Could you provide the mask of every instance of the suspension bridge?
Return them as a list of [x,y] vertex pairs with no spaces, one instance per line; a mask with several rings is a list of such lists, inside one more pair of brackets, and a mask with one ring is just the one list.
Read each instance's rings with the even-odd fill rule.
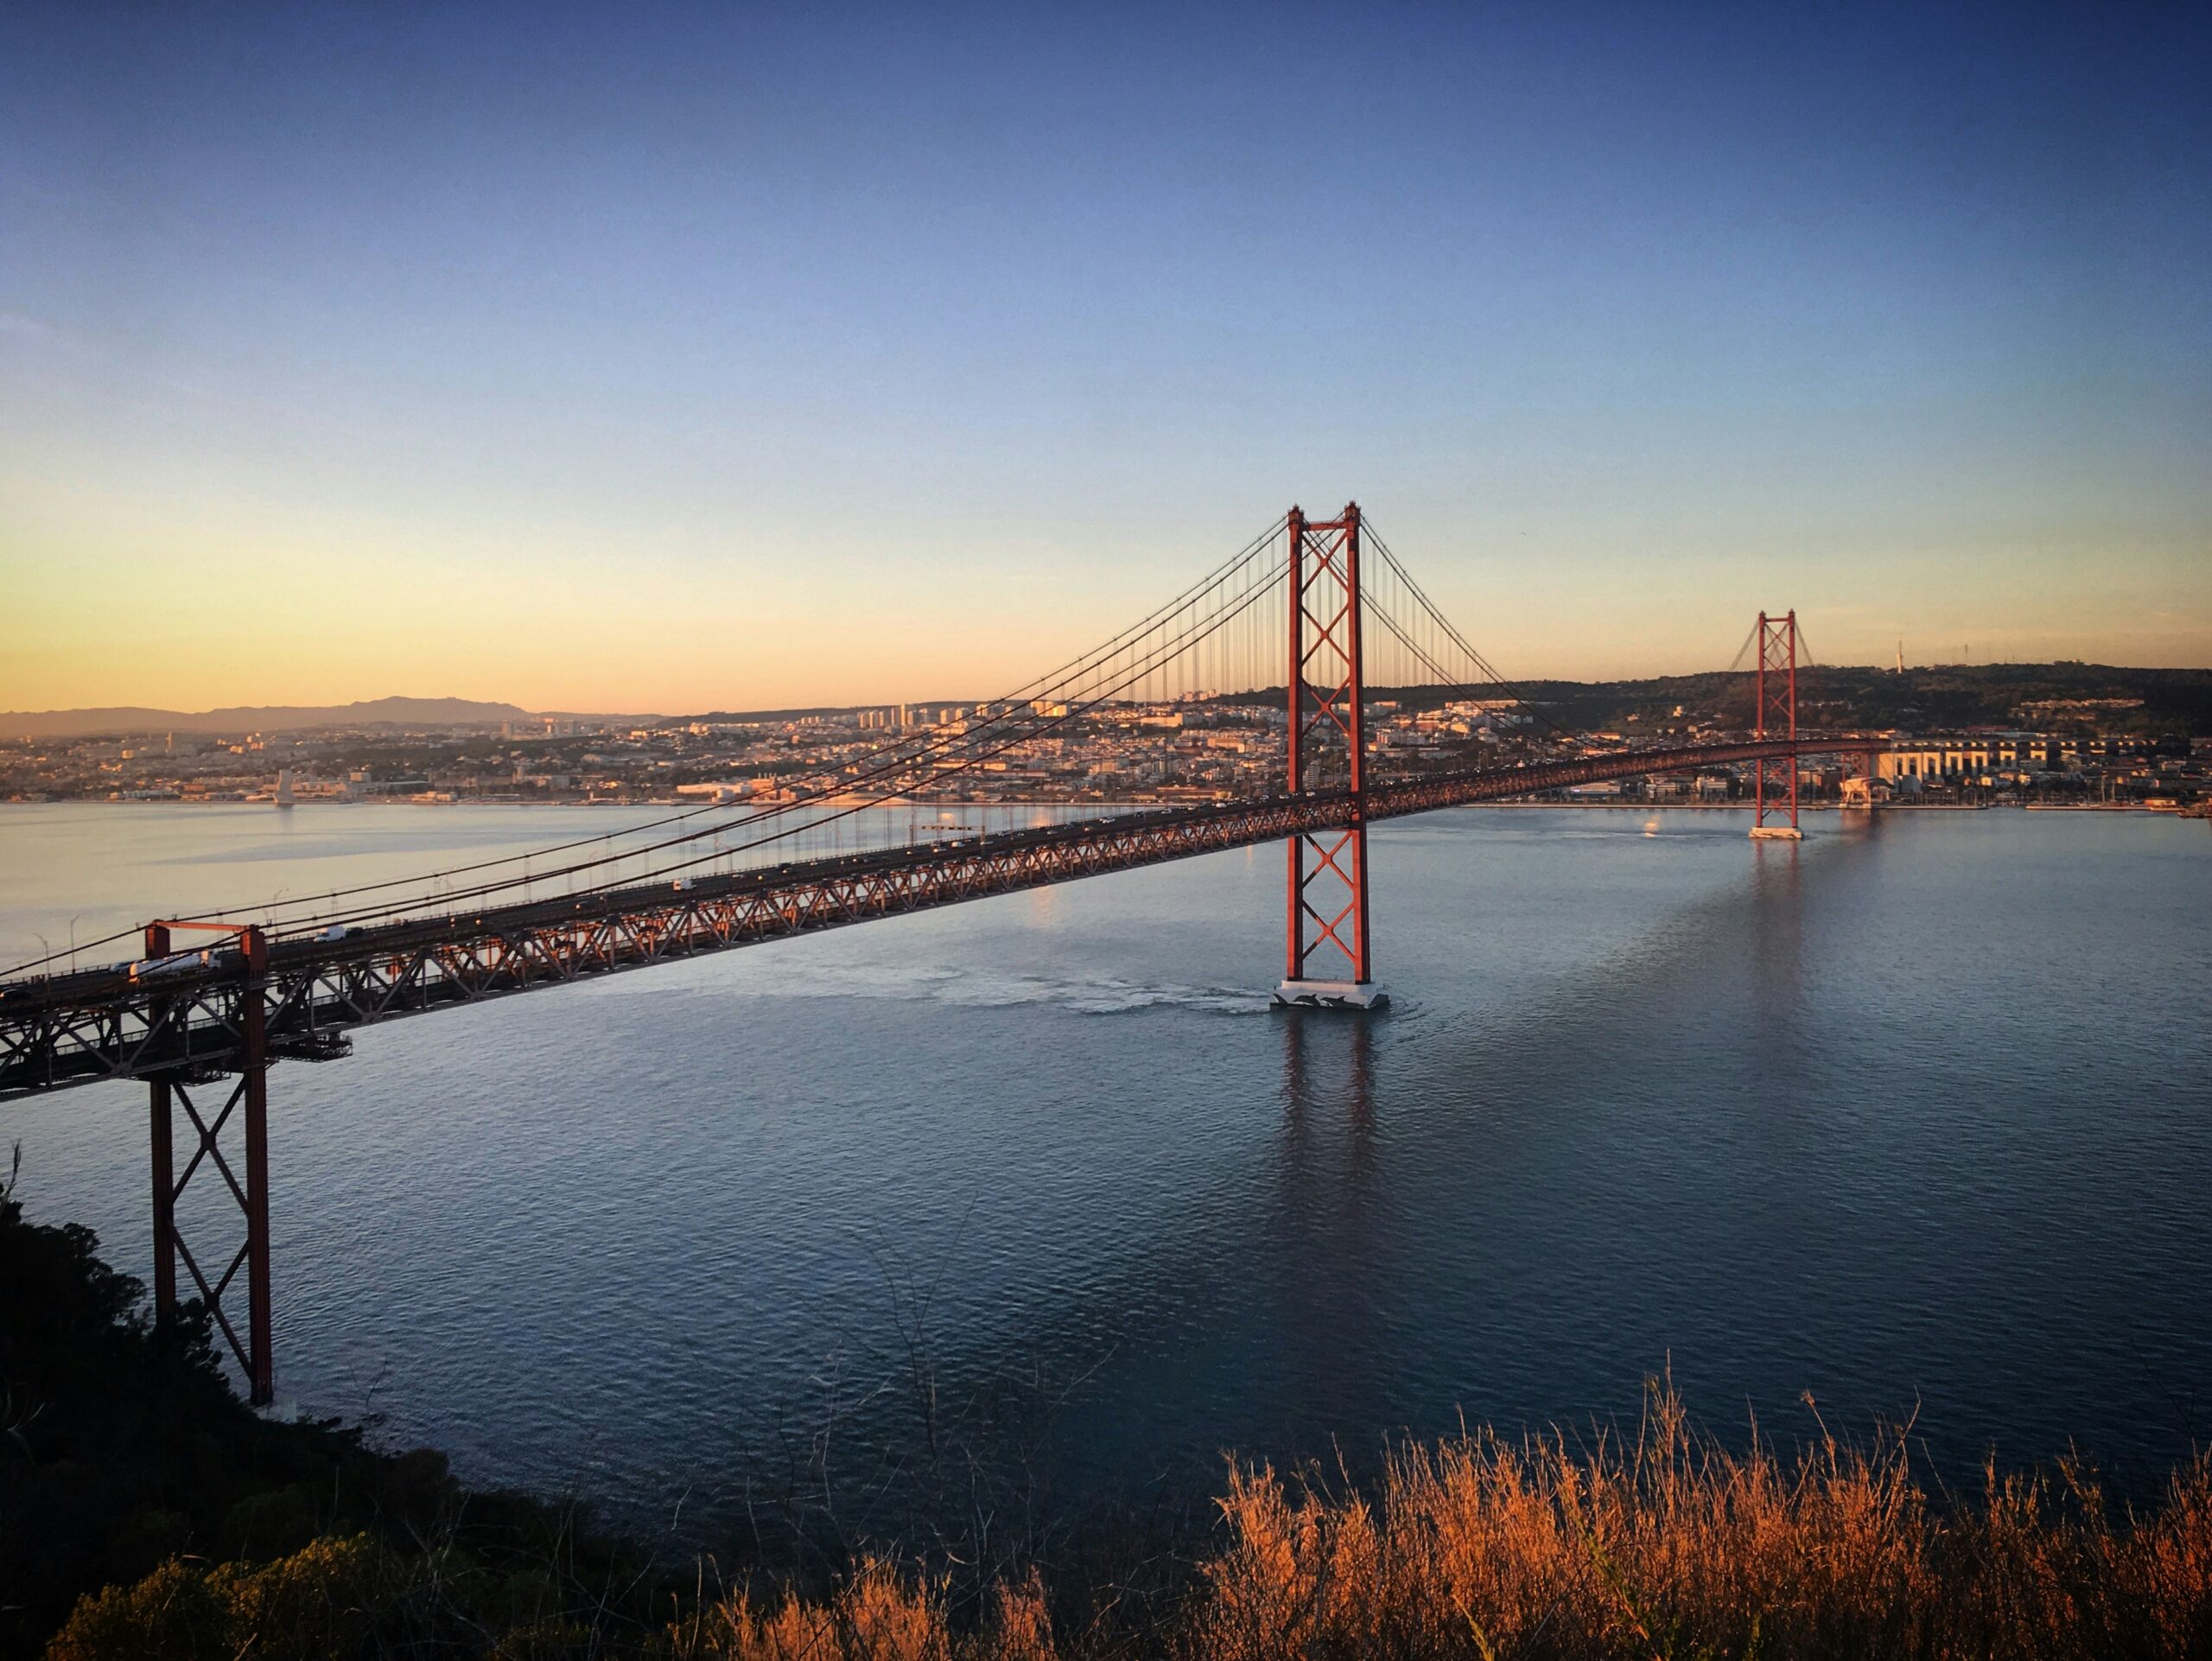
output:
[[[1621,748],[1586,741],[1515,689],[1440,612],[1356,505],[1314,520],[1296,508],[1165,606],[1106,642],[959,719],[901,734],[764,802],[712,803],[531,852],[261,906],[151,922],[127,936],[137,955],[88,971],[58,955],[20,965],[0,982],[0,1100],[118,1079],[148,1085],[156,1320],[175,1320],[184,1276],[240,1365],[257,1404],[274,1398],[267,1078],[275,1062],[341,1059],[354,1028],[842,926],[1269,841],[1287,844],[1284,975],[1273,996],[1286,1006],[1378,1007],[1369,901],[1368,826],[1391,818],[1654,773],[1747,765],[1754,770],[1752,836],[1796,837],[1799,760],[1825,752],[1864,762],[1873,741],[1859,735],[1800,733],[1796,720],[1801,643],[1795,613],[1761,616],[1754,627],[1753,721],[1749,730],[1693,742]],[[1279,761],[1270,789],[898,844],[870,837],[868,811],[919,799],[953,799],[1009,758],[1046,753],[1102,723],[1142,735],[1162,709],[1231,724]],[[1480,693],[1486,728],[1455,747],[1377,745],[1370,722],[1382,706],[1434,708]],[[178,1229],[178,1203],[195,1180],[228,1194],[242,1225],[234,1251],[203,1262]]]

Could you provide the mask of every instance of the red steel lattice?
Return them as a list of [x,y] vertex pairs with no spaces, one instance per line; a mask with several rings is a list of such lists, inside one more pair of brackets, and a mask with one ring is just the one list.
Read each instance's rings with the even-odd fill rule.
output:
[[[1794,609],[1779,618],[1761,612],[1758,623],[1758,665],[1755,693],[1754,738],[1782,737],[1794,743],[1797,738],[1796,710],[1797,626]],[[1769,762],[1764,758],[1755,763],[1755,835],[1768,828],[1770,815],[1779,821],[1784,815],[1780,781],[1770,784]],[[1780,764],[1787,770],[1787,830],[1796,834],[1798,825],[1798,762],[1794,754]]]
[[[188,1062],[149,1072],[153,1212],[155,1304],[156,1323],[167,1327],[178,1316],[176,1263],[182,1261],[206,1309],[246,1374],[251,1403],[263,1406],[273,1400],[272,1304],[268,1191],[267,1075],[270,1060],[266,1002],[258,993],[268,971],[268,945],[260,927],[219,930],[238,938],[237,959],[247,995],[238,1002],[234,1023],[236,1075],[219,1111],[209,1121],[190,1092],[209,1079]],[[215,1174],[242,1215],[244,1239],[213,1282],[177,1227],[176,1204],[203,1168]],[[181,1106],[198,1142],[181,1175],[174,1174],[174,1108]],[[159,963],[171,956],[171,928],[196,926],[155,923],[144,931],[148,961]],[[242,1268],[246,1275],[246,1333],[243,1340],[224,1301]],[[223,1133],[235,1116],[241,1123],[244,1181],[223,1149]],[[156,1031],[180,1015],[177,1001],[162,997],[149,1017]]]
[[1335,521],[1309,521],[1295,506],[1288,512],[1288,639],[1287,788],[1294,798],[1317,790],[1347,792],[1346,822],[1324,833],[1301,832],[1288,840],[1285,979],[1293,982],[1340,977],[1363,986],[1372,979],[1369,921],[1359,565],[1359,508],[1350,503]]

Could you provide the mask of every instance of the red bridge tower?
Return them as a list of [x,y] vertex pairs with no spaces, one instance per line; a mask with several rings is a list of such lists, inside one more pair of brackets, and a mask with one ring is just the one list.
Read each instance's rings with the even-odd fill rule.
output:
[[[1799,638],[1794,609],[1780,618],[1761,612],[1757,627],[1758,664],[1755,694],[1755,737],[1785,735],[1793,742],[1796,738],[1796,669]],[[1798,759],[1794,753],[1777,763],[1761,759],[1755,761],[1755,819],[1750,836],[1756,839],[1802,839],[1798,824]],[[1777,767],[1787,769],[1788,786],[1786,810],[1779,781],[1770,784],[1770,769]]]
[[1288,512],[1288,634],[1287,788],[1294,795],[1319,789],[1350,790],[1352,811],[1344,830],[1294,836],[1287,843],[1286,975],[1273,996],[1277,1004],[1370,1009],[1386,1004],[1388,996],[1373,983],[1370,942],[1361,634],[1360,512],[1350,503],[1334,521],[1308,521],[1298,506]]

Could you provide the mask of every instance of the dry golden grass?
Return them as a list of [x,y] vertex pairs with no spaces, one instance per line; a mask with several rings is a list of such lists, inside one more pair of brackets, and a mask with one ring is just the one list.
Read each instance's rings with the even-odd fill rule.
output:
[[1636,1435],[1507,1441],[1484,1430],[1394,1455],[1374,1496],[1285,1481],[1267,1467],[1234,1468],[1221,1507],[1225,1536],[1167,1629],[1056,1648],[1039,1581],[1004,1591],[982,1632],[956,1637],[947,1621],[943,1587],[869,1562],[828,1602],[760,1610],[741,1601],[715,1608],[678,1651],[732,1661],[1034,1661],[1094,1651],[1230,1661],[1468,1657],[1485,1661],[1634,1658],[2212,1658],[2212,1464],[2201,1458],[2176,1474],[2160,1506],[2115,1518],[2081,1470],[2063,1465],[2054,1477],[1987,1475],[1980,1492],[1933,1503],[1913,1474],[1902,1433],[1859,1446],[1827,1439],[1788,1461],[1762,1445],[1739,1454],[1694,1430],[1671,1388],[1655,1383]]
[[1179,1647],[1209,1661],[1338,1657],[2017,1657],[2204,1656],[2212,1653],[2212,1467],[2201,1459],[2175,1476],[2164,1505],[2148,1517],[2113,1518],[2080,1471],[2063,1467],[2058,1480],[1988,1473],[1982,1494],[1935,1508],[1913,1476],[1901,1433],[1859,1447],[1826,1439],[1788,1463],[1762,1445],[1739,1454],[1694,1431],[1671,1388],[1654,1384],[1637,1436],[1508,1442],[1486,1431],[1401,1453],[1391,1461],[1377,1502],[1291,1490],[1265,1469],[1236,1472],[1223,1506],[1230,1539],[1205,1575]]
[[[831,1595],[685,1599],[658,1631],[614,1630],[545,1618],[474,1627],[481,1641],[427,1646],[405,1616],[433,1598],[422,1561],[380,1555],[364,1539],[325,1542],[260,1568],[169,1563],[139,1584],[85,1598],[48,1651],[53,1661],[234,1661],[238,1656],[321,1661],[403,1654],[487,1654],[501,1661],[635,1656],[658,1661],[1033,1661],[1139,1656],[1183,1661],[1396,1661],[1463,1657],[1482,1661],[1793,1658],[2212,1659],[2212,1461],[2200,1456],[2176,1473],[2157,1506],[2113,1516],[2086,1473],[2067,1463],[2048,1476],[1986,1474],[1978,1492],[1932,1499],[1916,1478],[1900,1432],[1859,1445],[1826,1439],[1786,1460],[1758,1441],[1741,1453],[1694,1430],[1669,1386],[1655,1383],[1635,1434],[1506,1441],[1485,1430],[1396,1453],[1370,1493],[1281,1478],[1265,1466],[1232,1467],[1217,1538],[1176,1601],[1133,1597],[1128,1612],[1056,1636],[1045,1585],[1036,1574],[997,1588],[980,1618],[954,1619],[949,1577],[917,1575],[883,1557],[861,1562]],[[1069,1608],[1114,1609],[1114,1588],[1070,1587]]]
[[771,1606],[757,1606],[743,1595],[713,1606],[671,1631],[671,1648],[677,1656],[720,1661],[840,1661],[846,1657],[871,1661],[1052,1661],[1056,1655],[1041,1582],[1033,1573],[1022,1583],[996,1588],[990,1615],[981,1632],[956,1639],[947,1618],[944,1582],[906,1576],[879,1558],[862,1562],[834,1597],[810,1604],[788,1595]]

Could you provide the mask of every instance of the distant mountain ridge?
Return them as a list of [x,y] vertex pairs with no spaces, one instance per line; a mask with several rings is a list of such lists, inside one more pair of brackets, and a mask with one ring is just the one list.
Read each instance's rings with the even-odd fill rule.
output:
[[499,724],[503,722],[534,720],[531,713],[511,703],[458,699],[392,697],[340,705],[315,706],[246,706],[187,712],[131,706],[0,714],[0,736],[43,738],[82,736],[104,733],[187,732],[205,734],[284,731],[330,726]]
[[[2021,707],[2041,700],[2130,698],[2141,707],[2105,715],[2102,723],[2118,729],[2212,735],[2212,669],[2141,668],[2061,661],[2044,664],[1941,665],[1909,667],[1900,674],[1880,665],[1801,665],[1799,691],[1808,717],[1831,726],[1908,730],[2016,722]],[[528,710],[508,703],[394,697],[341,705],[233,707],[192,713],[131,706],[0,714],[0,740],[79,737],[100,734],[279,732],[326,727],[495,727],[505,722],[661,725],[687,722],[781,722],[887,706],[884,703],[711,712],[689,716]],[[1531,677],[1517,683],[1522,692],[1552,707],[1571,726],[1588,729],[1665,716],[1676,703],[1717,709],[1749,722],[1750,675],[1707,671],[1700,674],[1585,682]],[[963,697],[906,700],[914,709],[972,708],[979,700]],[[1283,696],[1280,690],[1236,695],[1236,702],[1273,704]],[[1379,697],[1395,689],[1370,687]]]

